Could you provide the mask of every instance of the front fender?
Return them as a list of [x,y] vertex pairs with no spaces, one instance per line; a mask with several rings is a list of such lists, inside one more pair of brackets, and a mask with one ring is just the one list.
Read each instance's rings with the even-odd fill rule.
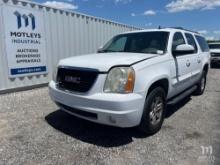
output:
[[170,84],[171,80],[170,78],[171,76],[169,62],[163,62],[165,63],[160,63],[156,64],[146,67],[140,68],[135,72],[136,76],[136,78],[134,92],[141,93],[145,95],[146,96],[151,85],[157,81],[159,80],[166,79],[167,79],[169,84],[168,88],[170,89]]

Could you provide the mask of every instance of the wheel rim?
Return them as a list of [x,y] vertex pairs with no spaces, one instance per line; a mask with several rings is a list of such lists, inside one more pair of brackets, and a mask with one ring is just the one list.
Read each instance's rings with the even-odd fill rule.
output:
[[162,97],[158,97],[160,96],[156,97],[155,97],[151,105],[151,110],[149,114],[150,118],[150,121],[152,125],[157,125],[161,120],[164,106]]
[[205,88],[205,85],[206,81],[204,76],[201,81],[201,90],[202,92]]

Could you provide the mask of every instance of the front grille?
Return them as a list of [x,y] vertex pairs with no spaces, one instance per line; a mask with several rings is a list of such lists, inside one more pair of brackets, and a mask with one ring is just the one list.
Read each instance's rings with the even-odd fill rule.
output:
[[59,88],[71,91],[82,92],[86,92],[90,90],[94,83],[98,75],[98,70],[92,69],[79,68],[65,67],[59,67],[58,70],[57,76],[57,80],[58,88]]
[[63,104],[56,102],[57,105],[67,111],[73,113],[77,115],[79,115],[83,117],[94,119],[97,119],[97,115],[98,114],[94,113],[83,111],[76,109],[73,108]]
[[214,57],[220,57],[220,53],[211,53],[211,56]]

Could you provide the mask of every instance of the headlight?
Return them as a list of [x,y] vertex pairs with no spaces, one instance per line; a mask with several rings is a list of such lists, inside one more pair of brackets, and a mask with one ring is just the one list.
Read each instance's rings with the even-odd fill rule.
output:
[[58,67],[56,67],[58,66],[54,67],[53,72],[53,78],[52,76],[53,80],[54,81],[56,82],[57,81],[57,77]]
[[134,85],[135,79],[135,73],[133,69],[134,68],[128,67],[114,67],[116,68],[111,69],[107,76],[107,78],[105,82],[104,88],[104,92],[115,93],[129,93],[133,92]]

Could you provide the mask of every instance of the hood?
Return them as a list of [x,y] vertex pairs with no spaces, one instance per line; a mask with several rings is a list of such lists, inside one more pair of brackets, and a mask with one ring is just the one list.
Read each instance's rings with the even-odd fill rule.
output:
[[210,52],[213,53],[220,53],[220,49],[210,49]]
[[113,53],[104,53],[92,54],[77,56],[61,60],[59,64],[59,65],[63,66],[80,67],[85,68],[98,69],[98,70],[103,72],[108,71],[111,67],[119,65],[130,65],[137,62],[150,58],[158,56],[154,54],[130,53],[117,53],[119,52],[115,53],[116,52]]

